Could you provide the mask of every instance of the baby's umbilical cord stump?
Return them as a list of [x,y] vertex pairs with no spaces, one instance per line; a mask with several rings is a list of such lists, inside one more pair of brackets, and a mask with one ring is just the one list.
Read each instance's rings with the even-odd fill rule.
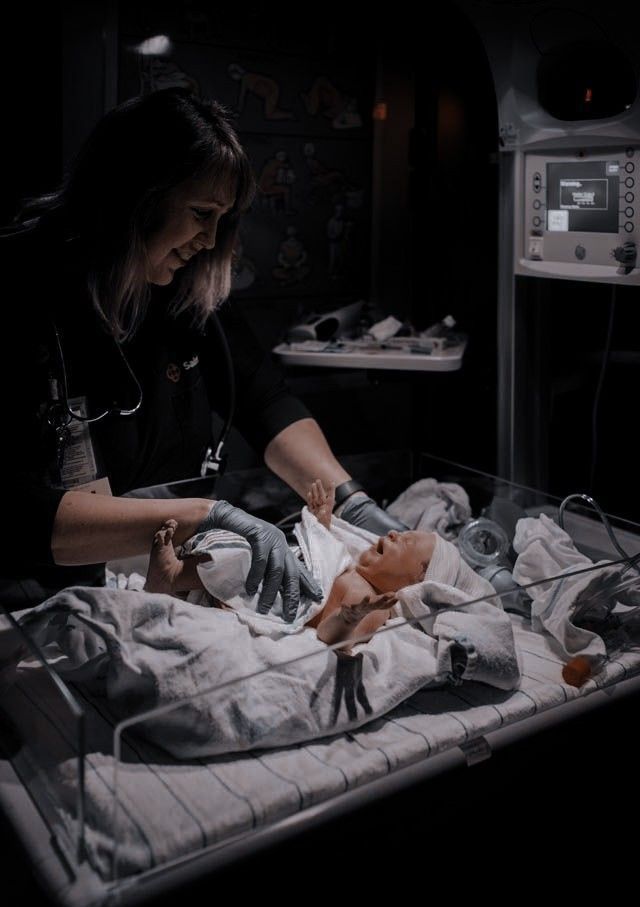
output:
[[572,658],[562,669],[562,676],[566,683],[572,686],[579,688],[591,677],[592,673],[590,661],[584,656],[579,655]]

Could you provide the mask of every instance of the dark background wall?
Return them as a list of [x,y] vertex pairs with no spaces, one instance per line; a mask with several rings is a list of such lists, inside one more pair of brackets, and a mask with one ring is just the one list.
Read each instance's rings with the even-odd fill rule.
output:
[[[269,191],[261,192],[242,234],[245,263],[231,304],[243,306],[267,349],[282,339],[288,326],[315,311],[326,311],[361,298],[374,303],[380,316],[392,313],[421,328],[451,312],[470,339],[461,371],[447,374],[289,368],[289,382],[317,416],[338,456],[390,449],[424,450],[493,472],[496,467],[496,387],[497,135],[496,104],[485,52],[475,32],[454,3],[443,3],[432,17],[429,32],[413,28],[409,3],[383,19],[333,2],[311,11],[289,2],[270,10],[257,3],[219,9],[202,0],[167,3],[68,0],[33,17],[26,9],[7,9],[4,22],[7,50],[3,57],[5,164],[0,213],[6,223],[20,198],[55,186],[82,139],[104,110],[133,93],[169,82],[193,84],[205,96],[217,97],[235,111],[237,126],[267,191],[269,166],[283,156]],[[591,489],[609,511],[637,519],[639,502],[633,481],[635,450],[632,440],[640,361],[637,289],[619,290],[607,352],[611,292],[608,286],[565,281],[528,283],[523,299],[530,313],[529,344],[536,346],[542,401],[540,433],[547,438],[543,484],[556,495]],[[241,104],[240,81],[231,77],[233,66],[268,77],[279,92],[273,106],[249,87]],[[170,35],[174,49],[168,57],[140,58],[132,47],[158,32]],[[256,456],[236,437],[230,466],[256,465]],[[378,100],[386,103],[386,120],[373,120],[371,111]],[[338,236],[331,249],[328,230]]]
[[4,48],[0,58],[0,73],[2,88],[2,190],[0,194],[0,222],[7,223],[12,217],[21,198],[26,195],[44,192],[57,183],[62,171],[62,24],[60,10],[52,6],[35,19],[28,9],[11,5],[3,15],[2,31]]
[[[242,231],[244,266],[234,293],[234,304],[243,306],[267,348],[282,340],[288,326],[314,312],[323,312],[362,298],[376,304],[377,317],[392,313],[421,327],[451,312],[472,338],[462,374],[444,375],[290,369],[290,383],[317,415],[338,455],[414,445],[490,469],[494,462],[493,427],[471,445],[463,423],[478,411],[477,401],[466,399],[466,383],[481,389],[483,418],[493,421],[494,383],[495,289],[491,286],[467,300],[463,271],[472,272],[468,251],[464,270],[454,250],[466,181],[455,176],[461,168],[479,168],[473,184],[487,186],[488,219],[482,234],[488,248],[469,251],[486,263],[490,284],[495,263],[495,199],[490,196],[495,167],[495,114],[482,121],[472,115],[478,100],[467,99],[456,61],[436,44],[425,56],[423,40],[396,17],[387,22],[332,2],[305,17],[293,3],[270,10],[257,3],[217,10],[207,3],[80,2],[69,0],[47,20],[29,21],[15,11],[11,31],[34,51],[26,59],[19,50],[13,71],[15,106],[11,117],[12,151],[10,191],[2,197],[3,220],[10,216],[19,197],[54,186],[82,140],[103,110],[131,95],[164,84],[192,84],[203,96],[216,97],[231,108],[263,188]],[[456,44],[469,63],[482,59],[482,50],[468,27],[455,19],[442,27],[455,31]],[[141,57],[132,50],[141,40],[162,33],[170,36],[174,47],[169,57]],[[261,97],[249,88],[240,104],[240,83],[229,74],[234,66],[272,80]],[[236,439],[232,465],[243,466],[257,462],[249,450]],[[372,120],[374,102],[386,103],[386,120]],[[303,261],[299,267],[282,268],[278,255]],[[272,87],[278,92],[270,110],[268,95]],[[285,157],[280,177],[273,161]],[[269,169],[276,173],[275,186],[269,183]]]
[[[355,8],[326,4],[311,25],[292,4],[270,10],[259,4],[244,5],[241,17],[228,9],[211,13],[208,5],[137,3],[121,8],[118,24],[118,100],[165,84],[185,84],[228,105],[254,165],[260,191],[242,231],[243,264],[232,303],[244,309],[267,347],[283,340],[288,326],[316,312],[324,312],[364,298],[374,306],[375,317],[393,314],[421,329],[451,312],[471,339],[463,371],[447,375],[289,368],[289,381],[320,421],[337,455],[410,447],[460,459],[486,469],[494,469],[496,196],[497,128],[489,71],[478,39],[454,6],[445,8],[439,28],[455,37],[455,55],[436,41],[426,55],[422,36],[407,29],[402,17],[382,22]],[[168,57],[141,57],[133,51],[145,37],[167,33],[175,44]],[[461,244],[459,238],[469,218],[468,186],[474,186],[473,206],[483,225],[473,243]],[[251,453],[236,439],[231,461],[237,465],[253,464]],[[384,103],[385,119],[373,119],[374,104]]]

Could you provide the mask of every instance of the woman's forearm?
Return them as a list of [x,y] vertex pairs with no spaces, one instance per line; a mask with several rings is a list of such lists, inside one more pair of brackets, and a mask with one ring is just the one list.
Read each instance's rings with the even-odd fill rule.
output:
[[301,496],[305,499],[311,482],[315,479],[320,479],[326,488],[333,482],[336,486],[352,478],[336,459],[320,427],[314,419],[306,418],[290,424],[271,440],[265,451],[264,457],[266,465]]
[[193,534],[210,511],[214,501],[199,498],[169,499],[133,499],[69,491],[62,497],[55,517],[51,543],[51,549],[54,562],[59,565],[79,565],[103,562],[115,558],[126,557],[148,552],[155,533],[166,519],[174,518],[179,524],[174,537],[178,545]]

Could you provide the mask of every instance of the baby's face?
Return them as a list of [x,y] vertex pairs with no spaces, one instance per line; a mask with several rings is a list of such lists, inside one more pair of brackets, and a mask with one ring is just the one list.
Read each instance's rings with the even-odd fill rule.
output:
[[392,530],[360,555],[356,570],[377,590],[384,592],[394,592],[404,587],[421,581],[432,557],[435,544],[435,534],[416,531],[399,532]]

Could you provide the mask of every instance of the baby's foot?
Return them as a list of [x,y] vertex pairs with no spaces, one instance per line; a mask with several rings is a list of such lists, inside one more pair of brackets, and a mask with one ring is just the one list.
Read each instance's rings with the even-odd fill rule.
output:
[[330,527],[331,517],[335,503],[335,483],[329,483],[327,491],[319,478],[311,483],[307,496],[307,502],[309,510],[327,530]]
[[365,596],[360,602],[354,603],[344,603],[341,607],[341,615],[347,623],[353,624],[357,623],[370,613],[377,610],[382,610],[391,609],[397,601],[397,597],[394,593],[388,592],[377,596]]
[[144,589],[149,592],[173,594],[175,584],[183,569],[184,562],[178,559],[172,541],[178,523],[172,519],[168,519],[155,534],[150,554],[150,562]]

